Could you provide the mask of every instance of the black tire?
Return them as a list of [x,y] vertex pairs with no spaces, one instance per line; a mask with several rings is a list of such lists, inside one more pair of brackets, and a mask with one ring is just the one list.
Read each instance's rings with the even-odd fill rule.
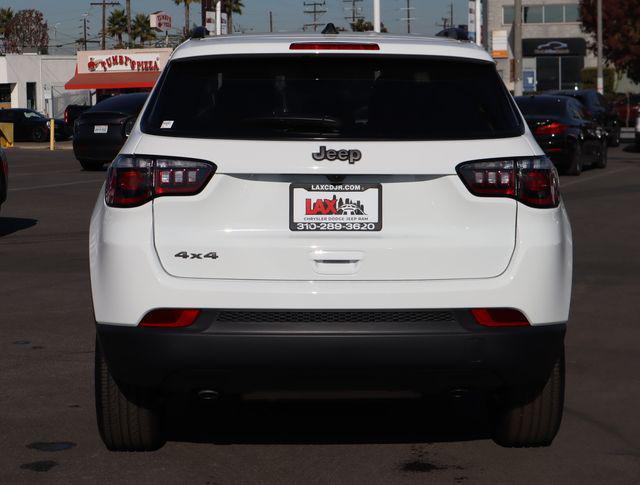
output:
[[49,131],[47,129],[39,127],[37,127],[32,130],[31,138],[33,142],[42,142],[46,141],[49,135]]
[[602,169],[606,167],[607,166],[608,158],[608,144],[604,141],[601,146],[600,153],[597,162],[593,165],[597,168]]
[[82,167],[85,171],[97,171],[101,170],[104,164],[103,162],[82,159],[78,161]]
[[157,397],[154,392],[148,389],[116,382],[110,372],[100,347],[99,342],[96,338],[95,359],[95,392],[97,423],[100,435],[107,448],[111,451],[153,451],[162,447],[165,442],[162,436],[160,425],[160,415]]
[[582,170],[582,151],[580,145],[576,145],[572,153],[570,161],[568,166],[564,172],[568,175],[573,175],[577,176],[581,174]]
[[617,147],[620,145],[621,133],[621,128],[619,125],[614,132],[611,137],[608,137],[607,144],[610,147]]
[[543,386],[531,389],[516,389],[507,393],[506,402],[499,406],[495,418],[493,439],[498,444],[505,447],[533,447],[550,446],[557,433],[561,422],[564,404],[565,372],[564,351],[558,358],[546,382]]

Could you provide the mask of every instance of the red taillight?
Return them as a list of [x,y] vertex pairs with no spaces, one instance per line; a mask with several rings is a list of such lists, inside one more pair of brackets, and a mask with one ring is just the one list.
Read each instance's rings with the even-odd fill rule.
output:
[[363,51],[379,51],[380,49],[379,45],[374,43],[349,43],[327,42],[306,42],[304,43],[292,43],[290,46],[290,50],[308,50],[312,51],[327,50],[337,50],[342,51],[346,50]]
[[552,122],[552,123],[541,125],[535,128],[534,134],[539,135],[559,135],[565,133],[568,127],[567,125],[560,123],[556,122]]
[[173,328],[186,327],[192,325],[200,314],[200,310],[194,309],[157,309],[146,314],[140,323],[140,327],[158,327]]
[[64,122],[67,124],[69,124],[69,110],[67,107],[64,112]]
[[548,208],[557,207],[560,201],[559,182],[557,172],[551,161],[545,157],[535,157],[506,160],[465,162],[457,167],[458,174],[471,193],[478,196],[493,197],[506,197],[513,198],[529,206],[540,208]]
[[525,316],[518,310],[507,308],[489,308],[485,309],[472,309],[471,312],[477,323],[480,325],[488,327],[504,327],[529,326],[529,322]]
[[105,200],[108,205],[114,207],[131,207],[141,205],[155,197],[167,195],[194,195],[202,190],[215,171],[215,166],[207,162],[186,160],[140,158],[128,156],[119,156],[111,165],[108,172],[105,193]]

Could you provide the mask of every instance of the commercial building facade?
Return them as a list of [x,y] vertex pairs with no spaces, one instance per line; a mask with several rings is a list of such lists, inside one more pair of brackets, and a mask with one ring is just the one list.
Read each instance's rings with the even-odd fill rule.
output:
[[0,57],[0,108],[27,108],[36,110],[51,116],[60,116],[66,105],[74,101],[74,98],[83,97],[87,93],[79,92],[70,98],[64,93],[64,84],[74,73],[76,62],[75,56],[61,56],[30,54],[8,54]]

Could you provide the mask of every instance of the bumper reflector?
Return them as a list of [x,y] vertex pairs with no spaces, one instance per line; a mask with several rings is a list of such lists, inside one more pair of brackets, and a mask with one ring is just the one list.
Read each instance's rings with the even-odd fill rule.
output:
[[526,317],[518,310],[507,308],[489,308],[485,309],[472,309],[471,312],[477,323],[480,325],[488,327],[506,327],[529,326],[529,323]]
[[200,310],[194,309],[158,309],[148,312],[138,326],[145,327],[158,327],[173,328],[186,327],[192,325],[200,314]]

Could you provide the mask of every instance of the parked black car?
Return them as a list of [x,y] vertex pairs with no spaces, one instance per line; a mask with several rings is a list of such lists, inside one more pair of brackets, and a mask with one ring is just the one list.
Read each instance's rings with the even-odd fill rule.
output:
[[609,146],[616,147],[620,145],[621,127],[620,120],[618,114],[613,105],[594,89],[585,89],[583,90],[570,90],[552,91],[548,93],[573,97],[581,102],[591,116],[597,120],[606,130]]
[[[44,115],[34,110],[28,109],[0,109],[0,122],[9,123],[13,123],[14,135],[14,141],[26,141],[43,142],[49,140],[50,134],[50,119]],[[64,140],[69,139],[72,135],[72,127],[64,122],[62,119],[55,119],[55,140]]]
[[579,175],[584,165],[592,165],[598,168],[604,168],[607,163],[607,141],[605,128],[586,113],[583,105],[573,97],[551,95],[517,96],[516,101],[537,142],[557,167],[560,172],[573,175]]
[[99,170],[104,164],[112,161],[121,149],[135,123],[136,119],[146,100],[148,93],[136,93],[116,96],[103,100],[90,109],[82,113],[75,123],[73,147],[75,156],[85,170]]

